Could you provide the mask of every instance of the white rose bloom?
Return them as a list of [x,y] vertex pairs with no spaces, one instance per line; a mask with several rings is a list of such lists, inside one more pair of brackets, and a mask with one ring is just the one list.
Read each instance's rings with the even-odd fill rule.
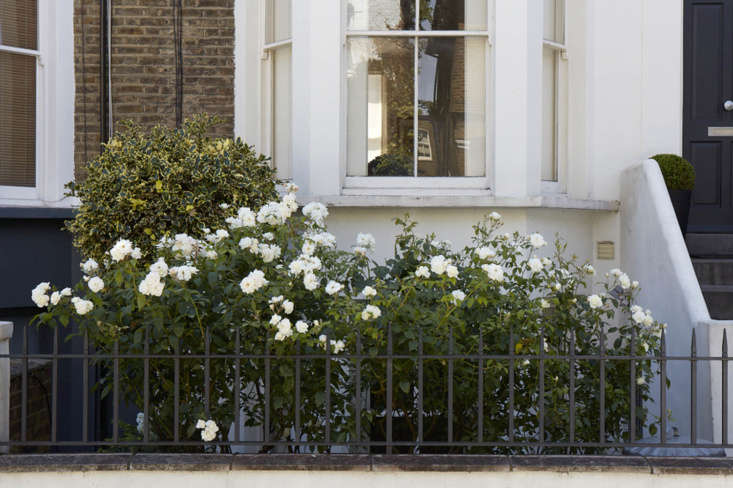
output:
[[245,294],[251,294],[255,292],[268,284],[268,280],[266,280],[263,272],[259,270],[254,270],[247,275],[240,283],[240,287]]
[[337,354],[341,352],[345,349],[345,345],[344,341],[340,340],[336,341],[337,340],[332,340],[330,341],[332,348],[333,346],[333,353]]
[[486,264],[481,267],[486,273],[489,279],[496,282],[504,282],[504,271],[502,267],[498,265],[494,264]]
[[310,240],[306,239],[303,243],[301,250],[302,254],[307,256],[311,256],[316,250],[316,243]]
[[458,268],[455,266],[451,264],[446,267],[446,275],[450,278],[457,278],[459,274]]
[[94,273],[99,269],[99,265],[98,264],[95,260],[90,258],[86,261],[80,265],[80,266],[82,270],[86,275],[90,275]]
[[195,266],[183,265],[182,266],[174,267],[170,268],[169,273],[172,277],[180,281],[186,282],[190,280],[193,275],[197,274],[199,270]]
[[210,234],[206,236],[207,241],[211,242],[212,244],[216,244],[229,237],[229,233],[226,230],[222,229],[218,229],[214,234]]
[[361,256],[365,256],[368,252],[369,250],[366,248],[358,246],[355,246],[353,249],[354,253]]
[[282,302],[282,307],[285,314],[290,314],[293,312],[294,308],[294,304],[292,301],[286,300]]
[[74,305],[76,313],[80,315],[84,315],[91,311],[94,307],[92,301],[82,299],[78,297],[73,297],[70,302]]
[[562,285],[558,282],[556,282],[553,287],[556,291],[561,291],[562,287]]
[[542,235],[538,233],[534,233],[529,236],[530,244],[535,248],[540,248],[546,245],[547,245],[547,243]]
[[303,334],[308,332],[309,327],[307,323],[304,321],[300,320],[296,322],[295,327],[297,332]]
[[62,296],[58,291],[55,291],[51,294],[50,299],[50,303],[53,305],[57,305],[59,302]]
[[170,249],[175,253],[184,257],[190,257],[193,253],[198,247],[198,241],[194,238],[184,233],[176,234],[174,238],[173,244]]
[[631,282],[627,274],[623,273],[618,278],[619,282],[624,290],[629,289],[631,286]]
[[451,293],[454,302],[461,302],[466,298],[466,294],[461,290],[455,290]]
[[609,273],[613,276],[618,277],[622,275],[623,273],[620,269],[616,268],[614,268],[609,271]]
[[92,292],[97,293],[102,290],[103,290],[105,285],[103,280],[101,278],[94,276],[96,277],[89,278],[91,279],[87,282],[89,287]]
[[229,208],[229,205],[225,203],[222,203],[218,206],[222,209],[225,210]]
[[643,311],[643,309],[641,306],[637,305],[632,305],[630,309],[632,314],[641,311]]
[[276,314],[274,314],[271,318],[269,322],[271,325],[276,326],[279,324],[282,319],[282,318],[280,315]]
[[431,270],[434,273],[438,275],[442,275],[446,270],[451,261],[447,259],[442,255],[438,255],[433,257],[430,262]]
[[589,264],[586,264],[583,268],[583,269],[587,274],[591,275],[595,275],[596,272],[593,266]]
[[552,261],[548,258],[542,258],[541,261],[543,265],[543,266],[548,267],[552,265]]
[[296,196],[293,192],[289,192],[283,196],[282,201],[282,205],[287,208],[290,213],[294,212],[298,207]]
[[421,278],[429,278],[430,274],[428,267],[424,266],[420,266],[416,269],[415,274],[415,276]]
[[306,273],[303,279],[303,283],[306,290],[313,291],[318,288],[320,284],[320,280],[312,273]]
[[640,308],[638,309],[632,313],[632,320],[638,324],[643,324],[647,317],[647,314]]
[[496,256],[496,252],[494,248],[490,246],[482,246],[475,251],[478,256],[481,260],[491,259]]
[[372,234],[366,233],[359,233],[357,236],[356,242],[358,246],[371,250],[374,250],[376,246],[376,241]]
[[537,258],[532,258],[528,261],[528,265],[530,269],[533,273],[537,273],[541,271],[543,267],[541,260]]
[[291,182],[290,182],[285,185],[285,190],[289,193],[297,193],[299,190],[299,186]]
[[269,263],[273,261],[278,258],[281,254],[281,249],[279,246],[272,244],[260,244],[258,247],[258,251],[262,258],[264,263]]
[[110,250],[109,253],[113,261],[117,262],[121,261],[131,254],[133,250],[133,247],[131,241],[124,239],[119,239],[113,246]]
[[319,342],[324,343],[326,342],[327,338],[328,337],[324,334],[321,334],[318,338]]
[[138,260],[142,258],[142,254],[140,249],[139,247],[135,247],[131,252],[130,255],[132,258]]
[[370,298],[376,296],[377,292],[376,289],[370,286],[366,286],[362,291],[362,293],[365,297]]
[[287,318],[284,318],[277,324],[278,332],[282,333],[285,337],[289,337],[293,334],[291,321]]
[[275,239],[274,233],[270,232],[267,232],[262,235],[262,238],[267,241],[271,241]]
[[275,296],[270,299],[268,303],[270,304],[270,308],[271,310],[275,310],[275,306],[284,300],[284,298],[281,294],[280,296]]
[[50,298],[47,294],[50,288],[50,282],[41,282],[32,290],[31,295],[32,300],[40,309],[49,305]]
[[140,283],[138,287],[139,292],[144,295],[153,296],[161,296],[164,288],[164,283],[161,279],[161,276],[156,271],[150,271],[146,276]]
[[643,321],[643,324],[648,327],[650,327],[653,325],[654,321],[654,320],[651,314],[650,314],[648,310]]
[[592,309],[596,309],[602,307],[603,303],[602,299],[598,295],[594,294],[587,297],[587,299],[588,303],[591,308]]
[[149,267],[149,271],[158,273],[162,277],[164,277],[168,274],[169,270],[168,266],[165,261],[163,257],[159,257],[158,260]]
[[540,306],[541,304],[541,308],[545,309],[550,308],[551,305],[550,304],[546,299],[541,299]]
[[270,202],[260,208],[257,214],[256,220],[260,223],[266,223],[273,226],[282,224],[284,221],[281,204],[278,202]]
[[639,286],[639,282],[635,280],[636,281],[632,281],[631,286],[632,289],[637,289]]
[[511,240],[512,236],[510,233],[505,233],[500,236],[499,236],[502,240],[507,241]]
[[253,227],[256,223],[256,217],[249,207],[241,207],[238,211],[237,217],[229,217],[225,219],[225,221],[231,229],[235,229],[245,227]]
[[301,254],[298,258],[289,264],[289,271],[291,275],[296,276],[302,273],[304,274],[308,274],[321,269],[322,265],[321,260],[316,256],[307,256]]
[[206,427],[206,423],[204,420],[200,419],[197,421],[196,428],[197,429],[203,429]]
[[646,382],[644,377],[638,377],[636,381],[637,385],[644,385]]
[[373,305],[367,305],[361,314],[361,318],[366,321],[368,320],[380,318],[381,314],[381,310],[377,307]]
[[496,222],[496,221],[500,221],[502,217],[501,216],[500,214],[494,211],[489,214],[489,219]]
[[327,208],[322,204],[318,202],[310,202],[303,207],[302,213],[311,220],[317,224],[322,225],[325,219],[329,215]]
[[336,239],[334,235],[328,232],[323,231],[318,233],[310,233],[305,235],[306,239],[322,247],[335,248],[336,244]]
[[331,280],[327,284],[325,288],[326,293],[330,295],[334,295],[338,293],[344,288],[343,285],[335,281]]
[[257,254],[259,250],[259,244],[258,240],[250,237],[245,237],[241,239],[238,244],[242,250],[248,250],[253,253]]

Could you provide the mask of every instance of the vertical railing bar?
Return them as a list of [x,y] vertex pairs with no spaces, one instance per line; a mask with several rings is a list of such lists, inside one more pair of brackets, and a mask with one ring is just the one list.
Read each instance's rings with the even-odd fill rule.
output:
[[606,415],[605,412],[605,373],[606,349],[605,326],[603,322],[600,323],[599,338],[600,357],[599,374],[600,379],[599,390],[599,443],[605,443],[606,439],[605,426]]
[[270,389],[271,385],[270,372],[271,367],[269,353],[269,341],[266,335],[265,340],[265,393],[265,406],[263,432],[263,440],[265,443],[269,442],[270,436],[270,406]]
[[722,445],[727,445],[728,441],[728,416],[727,412],[728,396],[728,355],[727,334],[725,328],[723,331],[722,354],[721,353],[722,359],[721,363],[722,369],[722,413],[721,417],[722,421]]
[[421,446],[424,439],[424,357],[424,348],[422,327],[418,327],[418,332],[418,446],[421,451]]
[[693,327],[691,342],[690,374],[690,387],[691,391],[690,406],[690,441],[692,445],[695,445],[697,441],[697,430],[696,426],[697,420],[697,364],[696,355],[697,357],[696,343],[696,337],[695,330]]
[[149,431],[150,419],[149,415],[150,411],[149,407],[150,399],[150,361],[149,357],[150,351],[150,329],[149,324],[146,323],[145,328],[144,357],[143,361],[144,363],[144,384],[143,388],[144,398],[144,411],[143,434],[143,439],[145,443],[149,442]]
[[666,339],[664,330],[662,330],[661,337],[660,382],[660,440],[662,444],[666,443],[666,412],[667,408],[666,405],[667,401],[666,396],[666,384],[667,380],[666,371]]
[[332,349],[330,346],[330,340],[327,336],[326,347],[325,370],[325,409],[326,407],[325,416],[325,441],[328,446],[329,451],[332,446],[330,445],[331,441],[331,355]]
[[[452,358],[448,360],[448,421],[447,430],[448,442],[453,442],[453,385],[454,363]],[[449,327],[449,354],[451,357],[454,353],[454,345],[453,328]]]
[[51,442],[57,442],[58,424],[58,372],[59,366],[58,362],[59,354],[59,328],[55,326],[53,336],[53,350],[52,373],[52,407],[51,430]]
[[539,444],[540,452],[542,452],[545,439],[545,428],[544,424],[545,406],[545,389],[544,376],[545,368],[544,359],[545,353],[544,349],[545,347],[544,326],[540,330],[539,355],[539,393],[538,402],[539,424]]
[[477,438],[478,442],[483,442],[483,413],[484,403],[483,405],[484,388],[483,367],[484,363],[483,356],[484,352],[483,341],[483,329],[479,329],[479,333],[478,352],[479,356],[478,363],[478,387],[477,426],[478,431],[477,434]]
[[88,333],[85,331],[83,335],[83,363],[82,380],[83,386],[82,403],[82,438],[83,442],[88,442],[88,409],[89,397],[88,393],[89,389],[89,344]]
[[175,356],[174,361],[174,419],[173,417],[174,424],[173,428],[174,436],[174,441],[177,442],[180,440],[180,369],[180,358],[181,342],[180,338],[176,340],[174,351]]
[[241,439],[241,428],[240,424],[241,420],[241,383],[240,360],[241,351],[240,338],[240,326],[235,326],[235,342],[234,346],[235,350],[234,367],[235,372],[234,383],[234,396],[233,400],[234,412],[234,424],[235,428],[234,435],[235,442],[239,442]]
[[361,414],[362,416],[361,405],[362,400],[361,395],[361,364],[362,344],[361,335],[358,331],[356,334],[356,355],[357,353],[355,372],[355,440],[360,443],[362,439],[361,430]]
[[636,439],[636,387],[637,383],[636,372],[636,364],[635,357],[637,354],[637,344],[636,346],[637,332],[636,327],[632,327],[630,345],[630,355],[631,357],[629,367],[630,395],[629,399],[630,403],[629,430],[629,440],[632,444]]
[[576,412],[575,397],[575,377],[576,373],[575,368],[576,366],[575,361],[576,345],[575,347],[576,335],[574,328],[570,333],[569,356],[569,440],[571,443],[575,442],[575,416]]
[[120,374],[119,355],[119,339],[116,339],[114,345],[113,376],[113,442],[115,443],[119,442],[119,378]]
[[[301,430],[301,367],[302,369],[301,358],[297,357],[295,367],[295,406],[294,404],[295,412],[295,439],[300,442],[302,435]],[[298,356],[301,354],[301,343],[298,339],[296,346]],[[298,446],[296,448],[299,452],[302,448]]]
[[392,390],[393,374],[393,345],[391,322],[388,326],[388,345],[387,368],[387,381],[386,404],[385,415],[386,413],[386,454],[392,454],[392,444],[393,440],[392,435],[392,412],[393,394]]
[[27,441],[28,391],[28,371],[29,367],[28,362],[28,356],[29,352],[28,347],[28,325],[27,323],[23,329],[23,352],[24,356],[22,360],[23,367],[22,372],[21,401],[21,441]]
[[210,379],[210,371],[211,339],[210,327],[207,325],[205,332],[205,346],[204,369],[204,407],[206,414],[208,420],[211,416],[210,411],[210,394],[211,390]]
[[509,410],[508,427],[509,431],[508,434],[510,442],[513,442],[515,437],[514,430],[514,394],[515,372],[515,361],[514,357],[515,353],[515,348],[513,331],[513,327],[510,323],[509,340],[509,386]]

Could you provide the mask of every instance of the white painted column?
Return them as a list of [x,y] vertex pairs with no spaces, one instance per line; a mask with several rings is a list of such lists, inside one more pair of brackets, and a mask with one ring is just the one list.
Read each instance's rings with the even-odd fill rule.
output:
[[300,186],[300,198],[310,194],[310,175],[309,152],[310,122],[309,118],[310,108],[310,75],[311,69],[310,36],[311,27],[309,19],[312,2],[308,0],[297,0],[292,3],[292,115],[291,119],[292,149],[292,167],[293,181]]
[[[7,442],[9,438],[10,421],[9,417],[10,401],[10,358],[0,358],[0,442]],[[13,322],[0,322],[0,355],[5,355],[9,354],[9,345],[13,330]],[[8,453],[8,447],[0,447],[0,453]]]
[[497,196],[520,197],[539,194],[540,188],[541,101],[542,5],[540,0],[496,0],[494,58],[495,93],[494,97],[495,103],[494,123],[495,128],[494,149],[494,191]]
[[[294,51],[294,101],[306,97],[309,101],[308,111],[303,112],[309,117],[304,126],[296,126],[294,130],[307,130],[308,147],[307,152],[309,180],[309,194],[314,195],[335,195],[339,193],[346,166],[341,164],[345,154],[343,150],[341,121],[343,101],[342,86],[342,61],[343,43],[341,27],[341,6],[343,2],[339,0],[309,0],[294,2],[302,16],[294,15],[296,26],[300,19],[306,19],[302,23],[309,27],[309,48],[305,56],[298,56]],[[308,63],[310,69],[307,73],[295,71],[299,57],[301,63]],[[306,90],[296,91],[296,87],[302,80],[306,80]],[[300,146],[294,145],[296,156]],[[298,114],[298,110],[294,110],[294,114]]]

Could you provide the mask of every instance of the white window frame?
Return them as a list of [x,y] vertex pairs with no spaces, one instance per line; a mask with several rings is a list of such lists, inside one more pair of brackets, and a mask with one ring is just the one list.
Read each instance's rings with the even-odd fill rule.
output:
[[0,51],[32,56],[36,59],[36,176],[35,187],[0,186],[0,206],[49,207],[71,207],[77,200],[64,197],[64,185],[74,179],[74,52],[73,29],[73,0],[38,0],[38,50],[32,50],[0,45]]
[[[542,38],[542,49],[551,49],[555,56],[555,72],[554,117],[554,160],[556,180],[541,180],[541,193],[566,193],[566,179],[568,146],[567,139],[567,117],[568,111],[567,86],[568,72],[567,65],[568,55],[567,38],[568,34],[567,13],[567,0],[563,0],[561,11],[556,13],[556,30],[558,23],[562,22],[562,38],[561,42],[544,39],[544,32]],[[544,1],[542,4],[544,9]]]
[[[420,0],[416,0],[416,22],[415,29],[411,31],[367,30],[348,30],[347,23],[346,9],[342,8],[341,22],[342,44],[342,53],[341,86],[343,95],[347,93],[347,47],[349,38],[370,37],[395,37],[410,38],[417,42],[420,38],[439,37],[482,37],[486,39],[485,88],[485,152],[484,156],[485,164],[484,177],[426,177],[417,175],[417,152],[414,156],[415,176],[393,176],[389,177],[371,176],[343,176],[342,191],[347,193],[351,190],[372,190],[378,194],[378,190],[405,189],[474,189],[489,190],[491,186],[490,170],[493,162],[493,148],[491,144],[491,123],[493,119],[491,109],[493,94],[491,77],[493,64],[492,60],[493,0],[485,0],[487,4],[486,30],[417,30],[420,17]],[[346,97],[342,97],[341,118],[343,125],[341,143],[345,151],[348,146],[348,137],[346,123],[348,119],[348,105]],[[414,113],[414,127],[418,127],[418,113],[417,109],[419,92],[418,87],[419,78],[415,76],[414,85],[415,108]],[[418,131],[414,130],[414,146],[417,146]],[[342,158],[342,174],[345,174],[346,159]],[[413,63],[417,64],[417,52]]]
[[[271,155],[271,165],[278,173],[278,177],[287,181],[292,180],[293,168],[292,140],[293,136],[292,127],[291,132],[290,177],[284,178],[279,175],[280,170],[274,154],[275,128],[275,72],[274,53],[280,48],[288,46],[292,47],[293,42],[292,37],[293,26],[292,5],[291,12],[290,38],[267,43],[268,25],[272,24],[273,20],[272,16],[273,12],[268,6],[274,0],[260,0],[259,6],[260,32],[259,37],[262,67],[261,128],[262,126],[261,138],[262,152]],[[293,103],[292,98],[293,92],[292,84],[289,102],[292,110]],[[293,80],[291,63],[291,84]]]

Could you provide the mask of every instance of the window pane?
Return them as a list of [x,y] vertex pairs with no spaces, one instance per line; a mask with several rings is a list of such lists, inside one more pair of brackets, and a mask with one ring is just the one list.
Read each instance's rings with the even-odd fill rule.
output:
[[291,68],[292,52],[291,45],[286,45],[272,52],[273,58],[273,159],[279,178],[286,179],[292,178],[291,145],[291,109],[292,105],[291,86]]
[[0,185],[31,187],[35,187],[35,172],[36,88],[36,61],[34,57],[0,52]]
[[347,81],[348,93],[348,164],[347,175],[352,176],[414,176],[414,43],[413,39],[391,38],[350,38],[347,45],[348,61]]
[[564,43],[564,0],[544,0],[544,39],[559,43]]
[[556,129],[557,111],[556,107],[557,53],[555,49],[545,47],[543,53],[543,110],[542,119],[543,129],[542,152],[542,180],[547,181],[557,181],[557,163],[556,158],[557,136]]
[[487,26],[487,0],[422,0],[420,14],[420,30],[485,30]]
[[284,40],[291,38],[291,0],[268,0],[267,5],[269,11],[268,14],[269,25],[267,31],[267,42],[269,43]]
[[415,26],[415,0],[347,0],[347,25],[349,30],[413,30]]
[[4,45],[29,49],[37,50],[37,0],[2,0],[0,3],[0,44]]
[[485,172],[485,105],[486,97],[485,80],[486,64],[486,39],[448,38],[432,38],[419,40],[418,113],[419,117],[417,153],[418,157],[418,176],[483,176]]

